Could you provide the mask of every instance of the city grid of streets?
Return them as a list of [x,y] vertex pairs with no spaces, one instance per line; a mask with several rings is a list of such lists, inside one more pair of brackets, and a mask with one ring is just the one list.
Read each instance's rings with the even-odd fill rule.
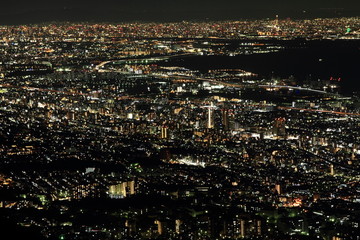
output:
[[294,48],[304,48],[311,42],[330,43],[341,41],[359,46],[360,18],[338,18],[340,19],[238,21],[201,23],[195,22],[168,23],[94,24],[52,24],[0,27],[0,136],[0,222],[13,237],[35,237],[39,239],[322,239],[331,240],[360,239],[360,186],[359,182],[360,128],[360,97],[341,94],[341,77],[316,80],[272,77],[266,78],[257,73],[237,68],[219,68],[202,71],[171,64],[175,58],[182,61],[195,56],[234,56],[278,53]]

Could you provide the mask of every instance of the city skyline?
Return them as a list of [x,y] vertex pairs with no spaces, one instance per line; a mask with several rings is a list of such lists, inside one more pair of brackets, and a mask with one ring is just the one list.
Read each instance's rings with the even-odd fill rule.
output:
[[106,0],[101,2],[77,1],[46,2],[37,0],[29,2],[25,1],[7,2],[3,3],[0,13],[0,25],[17,24],[38,23],[56,21],[78,21],[107,22],[146,21],[160,21],[205,20],[254,19],[271,18],[278,14],[283,18],[305,18],[328,17],[358,16],[360,11],[360,3],[354,0],[340,1],[335,0],[331,1],[266,1],[262,0],[254,1],[237,1],[233,0],[217,1],[186,1],[175,0],[170,2],[162,0],[150,1],[141,0],[135,1],[117,1]]

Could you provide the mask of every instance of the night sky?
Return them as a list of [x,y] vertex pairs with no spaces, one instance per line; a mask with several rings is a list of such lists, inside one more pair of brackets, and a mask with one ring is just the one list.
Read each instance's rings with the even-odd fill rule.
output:
[[219,20],[253,18],[272,18],[277,14],[284,18],[303,18],[326,17],[353,16],[360,16],[360,0],[290,0],[286,1],[256,0],[247,1],[241,0],[221,0],[217,1],[211,0],[101,0],[97,1],[73,0],[66,0],[60,1],[48,0],[16,1],[10,1],[2,2],[0,9],[0,25],[11,24],[36,23],[54,21],[92,21],[96,22],[109,21],[113,22],[132,21],[170,21],[193,20]]

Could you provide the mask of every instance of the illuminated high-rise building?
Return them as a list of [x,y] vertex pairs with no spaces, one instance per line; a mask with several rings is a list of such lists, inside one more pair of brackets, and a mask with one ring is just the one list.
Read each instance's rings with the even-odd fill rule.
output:
[[253,236],[260,236],[262,233],[262,224],[261,220],[257,218],[257,219],[250,218],[247,216],[237,216],[235,217],[224,221],[224,226],[221,236],[233,239],[238,239]]
[[108,194],[109,194],[110,198],[122,198],[135,194],[135,181],[133,180],[131,181],[125,182],[119,183],[121,184],[112,185],[109,187]]
[[129,235],[131,235],[137,232],[136,222],[134,221],[128,220],[128,218],[125,222],[125,226],[128,230]]
[[213,113],[211,108],[208,108],[208,115],[207,124],[207,128],[213,128],[213,117],[212,115]]
[[155,224],[157,225],[157,233],[160,235],[162,235],[164,230],[163,227],[163,223],[159,220],[155,220]]
[[178,234],[180,234],[182,221],[180,219],[176,219],[175,222],[175,232]]
[[281,194],[282,193],[281,190],[281,186],[278,182],[275,186],[275,192],[276,190],[277,194]]
[[273,134],[277,136],[285,136],[286,134],[285,125],[286,119],[282,117],[278,117],[280,118],[276,118],[274,122],[273,129]]
[[223,129],[225,130],[229,130],[229,111],[228,109],[224,109],[222,112],[222,119]]
[[90,184],[82,184],[77,186],[72,189],[71,193],[72,193],[71,197],[75,199],[80,199],[88,197],[92,197],[93,198],[98,197],[100,196],[100,192],[97,183],[94,183]]
[[241,219],[240,222],[240,237],[244,238],[245,236],[245,220]]
[[260,235],[262,234],[261,227],[262,229],[261,220],[257,220],[256,229],[257,234]]
[[168,137],[168,128],[166,127],[161,127],[161,138],[163,139],[167,139]]

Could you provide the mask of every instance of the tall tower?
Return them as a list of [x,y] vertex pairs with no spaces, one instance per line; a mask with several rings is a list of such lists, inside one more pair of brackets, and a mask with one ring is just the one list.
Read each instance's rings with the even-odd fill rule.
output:
[[279,19],[279,15],[276,15],[274,25],[276,33],[277,32],[281,31],[280,30]]
[[206,128],[210,128],[208,129],[214,128],[214,119],[213,112],[215,107],[212,102],[211,102],[210,106],[203,106],[207,108],[208,108],[207,113],[206,124]]

